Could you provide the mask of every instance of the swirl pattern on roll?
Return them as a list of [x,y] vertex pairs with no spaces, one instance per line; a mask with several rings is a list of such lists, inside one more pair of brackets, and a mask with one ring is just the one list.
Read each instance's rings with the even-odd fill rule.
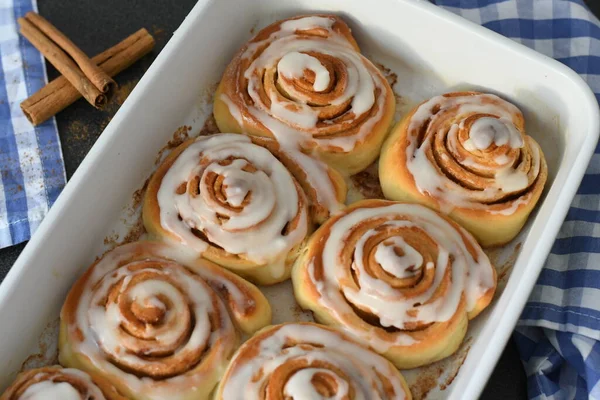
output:
[[22,372],[4,393],[0,396],[0,400],[127,400],[110,383],[100,377],[92,377],[83,371],[55,366],[50,366]]
[[360,171],[374,161],[392,121],[395,108],[395,99],[390,86],[376,67],[362,55],[348,27],[339,17],[329,15],[298,16],[277,22],[263,29],[240,50],[225,72],[215,98],[215,117],[221,131],[245,133],[273,137],[286,146],[314,150],[326,161],[342,170],[351,173]]
[[466,332],[468,321],[476,316],[490,303],[496,289],[496,273],[488,258],[471,235],[451,220],[425,206],[378,200],[364,200],[349,206],[342,215],[334,217],[322,226],[310,239],[307,250],[296,263],[292,277],[296,299],[303,308],[313,311],[318,321],[341,328],[388,358],[399,368],[412,368],[431,363],[452,354],[460,345]]
[[301,245],[312,228],[312,220],[319,221],[342,208],[346,190],[343,178],[331,168],[304,154],[287,155],[274,140],[266,138],[251,139],[246,136],[235,134],[216,134],[187,141],[173,151],[159,167],[150,180],[144,201],[143,214],[145,226],[151,234],[191,248],[199,255],[231,270],[254,282],[262,284],[272,284],[289,278],[291,267]]
[[380,180],[386,198],[401,201],[417,201],[445,212],[475,235],[483,245],[496,245],[508,242],[520,229],[540,196],[547,177],[547,166],[541,149],[534,139],[525,134],[525,124],[523,115],[517,107],[495,95],[475,92],[457,92],[435,97],[419,105],[400,122],[385,143],[380,161]]
[[222,400],[335,399],[357,400],[361,399],[410,400],[411,394],[402,376],[390,362],[338,331],[312,323],[290,323],[266,328],[247,341],[236,353],[219,387],[216,400]]
[[[257,288],[233,274],[207,261],[196,261],[194,257],[160,243],[148,242],[137,242],[116,248],[105,255],[92,266],[72,288],[61,312],[61,327],[59,341],[59,355],[61,364],[95,373],[106,378],[121,391],[134,399],[206,399],[225,369],[229,359],[238,344],[238,333],[235,326],[249,334],[270,323],[271,312],[267,301]],[[185,266],[176,260],[185,260]]]

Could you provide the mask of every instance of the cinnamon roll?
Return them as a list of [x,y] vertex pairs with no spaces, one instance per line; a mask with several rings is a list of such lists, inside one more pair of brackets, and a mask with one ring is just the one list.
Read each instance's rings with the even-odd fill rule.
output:
[[178,400],[207,399],[222,375],[239,342],[238,330],[250,334],[271,322],[271,309],[266,299],[256,287],[239,277],[205,260],[197,260],[194,256],[156,242],[136,242],[113,249],[93,264],[72,288],[62,309],[59,339],[59,360],[62,365],[83,370],[103,377],[129,398],[137,400],[174,399]]
[[151,178],[146,192],[143,209],[144,223],[149,234],[189,247],[197,254],[259,284],[273,284],[289,278],[292,264],[312,227],[312,221],[320,222],[343,207],[347,188],[341,175],[323,163],[300,152],[282,150],[274,140],[266,138],[252,138],[236,134],[217,134],[189,140],[174,150],[159,167]]
[[91,376],[83,371],[55,366],[50,366],[26,371],[19,374],[17,378],[1,396],[0,400],[53,400],[57,399],[64,400],[127,400],[127,398],[120,394],[112,384],[100,376]]
[[248,340],[235,354],[221,383],[215,400],[333,399],[410,400],[411,394],[402,376],[390,362],[355,341],[341,332],[313,323],[289,323],[266,328]]
[[447,217],[422,205],[401,203],[382,200],[363,200],[351,205],[341,214],[330,219],[313,234],[307,248],[295,265],[292,278],[296,299],[301,306],[312,311],[318,321],[344,330],[389,359],[399,368],[412,368],[428,364],[448,356],[457,350],[465,335],[469,320],[477,316],[492,300],[496,286],[496,272],[485,253],[469,233]]
[[473,234],[483,246],[492,246],[505,244],[514,238],[522,228],[541,195],[547,178],[547,165],[541,148],[533,138],[525,134],[524,117],[516,106],[494,95],[475,92],[457,92],[435,97],[421,104],[405,116],[393,130],[383,147],[379,165],[380,182],[386,198],[399,201],[417,202],[446,213]]
[[361,54],[348,26],[338,17],[331,15],[296,16],[277,22],[263,29],[240,50],[226,69],[215,96],[214,115],[221,132],[234,132],[275,138],[286,147],[297,147],[314,153],[321,159],[345,173],[353,174],[364,169],[378,157],[381,146],[392,122],[395,110],[395,99],[391,87],[377,68]]

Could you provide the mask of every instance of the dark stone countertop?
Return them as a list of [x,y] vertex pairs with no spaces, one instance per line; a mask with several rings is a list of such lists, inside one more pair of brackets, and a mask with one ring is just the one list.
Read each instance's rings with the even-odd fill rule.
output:
[[[181,0],[168,2],[160,0],[106,0],[101,2],[90,0],[48,0],[39,2],[39,12],[78,44],[87,54],[94,55],[115,44],[141,27],[146,27],[158,42],[154,51],[132,67],[117,76],[116,80],[121,87],[121,96],[124,97],[135,85],[195,3],[195,0]],[[56,116],[65,162],[67,177],[70,178],[95,141],[116,111],[118,107],[114,106],[104,111],[98,111],[91,108],[82,99]],[[526,378],[513,341],[510,340],[481,397],[486,400],[503,399],[526,399]],[[0,279],[3,278],[22,250],[25,244],[21,244],[0,250]],[[52,66],[48,66],[50,80],[58,75]],[[600,3],[591,2],[592,6],[600,10]]]

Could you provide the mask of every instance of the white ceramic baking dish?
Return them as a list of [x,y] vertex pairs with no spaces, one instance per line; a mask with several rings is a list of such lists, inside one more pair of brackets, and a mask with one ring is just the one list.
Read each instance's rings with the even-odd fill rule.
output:
[[[251,31],[279,18],[309,12],[333,12],[342,15],[351,26],[365,54],[398,74],[395,90],[400,96],[400,114],[427,97],[454,89],[477,88],[495,92],[518,104],[525,113],[528,132],[538,140],[547,156],[550,172],[545,198],[520,238],[507,248],[509,254],[522,241],[516,263],[502,285],[492,306],[470,325],[467,344],[452,366],[449,362],[439,364],[435,387],[418,389],[421,395],[429,391],[428,398],[472,399],[479,395],[507,341],[547,256],[597,142],[599,129],[598,106],[590,90],[574,72],[554,61],[423,1],[381,0],[375,3],[358,0],[262,0],[258,1],[200,0],[97,141],[0,287],[0,393],[9,383],[25,362],[47,361],[55,351],[56,323],[65,295],[76,278],[107,247],[102,238],[124,234],[130,220],[136,218],[135,211],[123,206],[130,204],[133,191],[141,186],[154,167],[156,156],[177,127],[186,124],[198,129],[210,111],[209,96],[226,65],[240,45],[251,36]],[[278,323],[293,314],[278,302],[273,302]],[[432,370],[408,371],[409,381],[418,386],[421,375]],[[290,286],[268,289],[269,297],[285,296]]]

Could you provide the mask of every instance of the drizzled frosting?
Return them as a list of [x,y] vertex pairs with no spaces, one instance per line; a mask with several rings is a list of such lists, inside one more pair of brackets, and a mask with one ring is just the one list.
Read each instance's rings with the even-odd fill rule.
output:
[[290,19],[271,25],[262,31],[243,48],[224,75],[225,87],[220,97],[242,129],[264,127],[285,147],[292,148],[325,149],[329,151],[350,152],[374,133],[374,127],[384,119],[386,101],[393,101],[391,90],[377,68],[360,54],[348,27],[338,18],[333,16],[309,16]]
[[[78,391],[71,385],[65,382],[56,382],[45,381],[30,385],[20,398],[22,400],[80,400],[81,397]],[[99,399],[104,399],[104,397],[101,393]],[[86,399],[90,398],[89,395]]]
[[[330,86],[331,78],[327,69],[317,58],[303,53],[295,52],[290,52],[282,57],[277,65],[277,70],[284,78],[291,79],[298,79],[303,77],[306,69],[315,74],[313,85],[312,83],[313,91],[320,92],[325,90]],[[293,90],[293,86],[289,89]]]
[[420,192],[436,199],[443,211],[450,212],[454,207],[479,209],[495,214],[510,215],[515,212],[520,204],[526,203],[531,190],[542,170],[543,156],[538,145],[531,137],[524,135],[523,117],[518,108],[494,95],[471,92],[463,92],[434,97],[420,105],[414,112],[408,123],[406,145],[406,166]]
[[316,324],[302,323],[278,325],[258,334],[243,345],[234,357],[219,388],[217,399],[240,400],[291,398],[309,400],[343,400],[410,399],[410,394],[403,379],[399,373],[387,360],[356,343],[340,333]]
[[[423,267],[423,256],[414,248],[408,244],[400,237],[394,236],[390,240],[379,243],[376,247],[374,255],[374,259],[381,267],[385,271],[389,274],[397,278],[405,278],[417,275]],[[358,245],[360,249],[357,252],[358,259],[362,259],[362,249],[367,239],[373,236],[376,232],[374,230],[362,237]]]
[[[477,150],[487,150],[493,143],[496,147],[507,145],[512,149],[520,148],[524,145],[521,133],[517,129],[511,120],[487,117],[483,117],[476,120],[471,126],[469,130],[469,138],[465,143],[465,148],[470,151]],[[471,147],[468,143],[472,143]]]
[[[60,357],[63,364],[80,366],[77,357],[84,357],[108,379],[129,393],[138,393],[149,399],[177,399],[189,390],[198,391],[199,398],[204,398],[217,381],[237,343],[237,335],[231,316],[240,320],[251,318],[262,298],[253,297],[257,291],[246,282],[205,261],[194,263],[194,273],[171,259],[179,252],[159,243],[137,242],[114,249],[95,264],[73,288],[62,310],[61,319],[66,329],[66,342],[61,344]],[[246,320],[240,322],[242,328],[249,326]],[[219,297],[215,289],[223,293],[223,298]],[[270,314],[270,310],[257,310],[263,313]]]
[[459,226],[424,206],[376,200],[356,202],[342,216],[336,217],[322,227],[311,239],[308,252],[294,273],[293,279],[296,295],[303,306],[338,322],[341,327],[379,352],[385,352],[396,346],[404,347],[427,341],[427,331],[435,328],[435,324],[463,317],[465,312],[473,316],[489,303],[495,289],[496,277],[493,266],[472,236]]
[[15,383],[1,397],[7,400],[105,400],[106,398],[103,392],[92,380],[89,375],[84,372],[74,369],[63,368],[58,367],[47,367],[36,370],[28,371],[19,377]]
[[201,137],[188,145],[177,157],[161,180],[157,198],[160,214],[160,225],[180,241],[201,253],[215,245],[227,252],[260,264],[283,262],[289,251],[303,240],[308,230],[308,214],[305,195],[289,171],[269,150],[252,143],[248,137],[234,134],[220,134],[207,137]]
[[[292,375],[284,387],[284,394],[291,398],[325,400],[343,400],[349,398],[349,383],[344,380],[341,376],[324,368],[306,368]],[[333,396],[320,393],[318,387],[313,386],[313,382],[318,382],[320,378],[329,382],[334,382],[336,392]]]

